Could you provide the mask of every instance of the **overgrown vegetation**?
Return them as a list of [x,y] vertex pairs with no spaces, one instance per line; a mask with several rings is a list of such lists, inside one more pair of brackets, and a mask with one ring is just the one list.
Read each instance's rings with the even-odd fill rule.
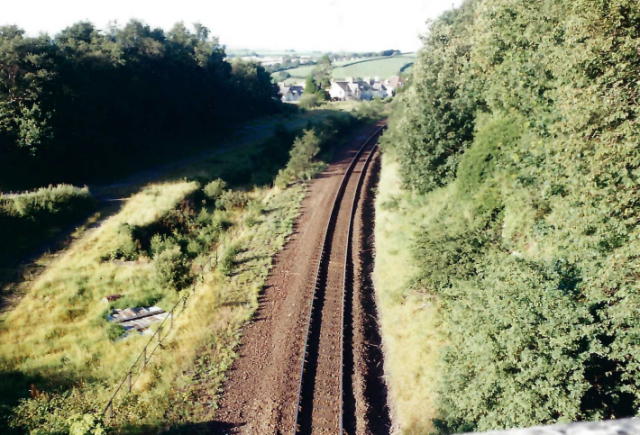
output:
[[[127,400],[118,400],[115,420],[109,420],[107,429],[125,433],[138,433],[211,420],[224,374],[234,358],[241,327],[256,309],[258,295],[269,271],[273,255],[283,246],[286,236],[291,233],[305,190],[305,184],[292,182],[286,189],[270,188],[279,170],[286,165],[298,134],[280,127],[271,139],[248,149],[230,151],[219,160],[192,167],[188,177],[199,180],[150,185],[127,201],[123,209],[98,228],[83,235],[35,280],[16,307],[2,316],[0,326],[0,431],[10,433],[103,433],[99,417],[114,388],[136,358],[148,338],[134,333],[122,339],[123,328],[106,321],[111,309],[154,305],[167,310],[194,285],[198,288],[188,299],[186,311],[175,319],[175,331],[154,356]],[[330,156],[333,147],[341,143],[340,139],[359,124],[355,116],[344,114],[308,126],[318,133],[313,139],[320,144],[320,157]],[[200,277],[199,269],[220,245],[217,269]],[[103,297],[120,293],[120,299],[107,303],[101,302]]]
[[483,430],[579,420],[595,420],[635,416],[640,402],[640,356],[638,352],[640,292],[636,277],[640,264],[638,188],[640,169],[638,89],[640,6],[632,0],[601,2],[591,0],[526,2],[510,0],[474,0],[434,21],[413,71],[413,83],[398,105],[390,135],[386,136],[385,151],[398,160],[405,187],[423,195],[423,218],[413,242],[413,260],[418,271],[407,293],[416,291],[439,300],[440,330],[447,343],[442,349],[437,426],[441,432]]
[[64,227],[85,216],[95,207],[95,202],[90,193],[88,187],[80,188],[69,185],[58,185],[39,189],[32,192],[12,195],[0,195],[0,252],[0,267],[9,260],[14,260],[27,253],[36,246],[60,231]]
[[385,374],[395,422],[405,435],[425,435],[433,432],[432,419],[439,417],[436,399],[439,376],[438,361],[442,338],[438,326],[438,303],[430,294],[411,288],[412,277],[420,272],[408,249],[417,229],[421,226],[428,211],[424,199],[401,189],[398,164],[386,153],[382,157],[382,166],[376,195],[375,234],[376,259],[373,277],[380,325],[383,333],[385,357]]
[[88,183],[140,168],[141,162],[150,162],[170,153],[175,157],[175,141],[196,146],[197,141],[248,119],[285,110],[277,99],[277,89],[271,82],[270,74],[260,65],[236,60],[232,63],[226,62],[224,48],[208,29],[196,23],[192,32],[179,22],[168,33],[137,21],[132,21],[122,27],[111,26],[102,32],[89,22],[78,22],[52,38],[47,35],[28,37],[16,26],[0,26],[0,174],[3,189],[38,186],[53,182]]

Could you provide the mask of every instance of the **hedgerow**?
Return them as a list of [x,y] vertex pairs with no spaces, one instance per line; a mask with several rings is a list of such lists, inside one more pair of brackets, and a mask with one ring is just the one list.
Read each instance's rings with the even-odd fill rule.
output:
[[38,243],[41,243],[64,227],[86,215],[95,208],[96,203],[87,187],[81,188],[69,185],[60,185],[41,188],[34,191],[13,195],[0,195],[0,248],[0,264],[9,259],[13,259],[26,253]]

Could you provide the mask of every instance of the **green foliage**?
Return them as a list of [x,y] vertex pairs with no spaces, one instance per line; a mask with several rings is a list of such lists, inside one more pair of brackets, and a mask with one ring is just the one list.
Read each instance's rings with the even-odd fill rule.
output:
[[269,73],[260,64],[238,61],[231,64],[225,60],[225,49],[201,24],[195,24],[192,31],[179,22],[168,33],[133,20],[121,27],[112,26],[100,31],[88,22],[75,23],[52,38],[46,35],[28,37],[16,26],[0,26],[0,156],[0,183],[3,187],[19,188],[56,182],[89,182],[138,169],[141,162],[175,152],[175,142],[201,138],[251,118],[283,111]]
[[[126,331],[124,327],[121,325],[116,323],[110,322],[108,322],[108,323],[105,329],[106,329],[106,334],[108,338],[112,341],[114,341],[123,336],[123,335]],[[145,306],[151,306],[149,305],[142,305]]]
[[313,74],[311,74],[306,78],[304,92],[303,96],[304,95],[314,95],[318,92],[319,88],[318,83],[317,83]]
[[117,228],[115,235],[118,247],[102,257],[103,261],[118,260],[132,261],[137,259],[139,255],[140,244],[134,237],[135,228],[126,223],[120,223]]
[[83,415],[78,415],[72,418],[70,428],[69,435],[106,435],[106,428],[101,418],[93,414],[85,414]]
[[318,93],[307,93],[305,87],[305,91],[299,101],[299,107],[303,109],[311,109],[320,106],[324,102],[324,98]]
[[280,185],[285,185],[295,181],[309,179],[314,175],[316,166],[314,163],[314,159],[320,151],[321,140],[316,134],[315,130],[305,130],[303,136],[296,139],[290,153],[290,159],[285,169],[279,174],[277,183]]
[[164,250],[155,256],[154,263],[158,285],[179,291],[186,287],[192,282],[193,278],[190,267],[190,263],[184,256],[177,245],[173,247]]
[[209,199],[216,200],[220,198],[224,191],[227,187],[227,183],[221,179],[217,179],[212,181],[205,186],[203,190],[205,194]]
[[58,185],[16,195],[4,196],[0,195],[0,238],[3,242],[0,246],[0,264],[7,260],[23,255],[30,250],[37,244],[59,232],[60,228],[68,225],[86,215],[95,208],[96,204],[87,187],[80,188],[69,185]]
[[330,87],[331,83],[332,71],[332,62],[328,55],[324,55],[318,62],[316,67],[313,72],[314,79],[317,84],[317,89],[324,94],[325,90]]
[[248,198],[245,192],[240,191],[226,190],[222,194],[216,202],[216,206],[222,209],[230,211],[244,208],[248,203]]
[[238,254],[239,250],[238,246],[234,244],[227,248],[221,258],[219,265],[219,269],[222,274],[226,276],[230,276],[232,274],[234,265],[234,260]]
[[455,175],[460,155],[470,144],[473,137],[475,112],[482,106],[482,102],[470,88],[468,96],[462,88],[471,86],[466,68],[468,60],[473,16],[469,0],[461,8],[448,12],[433,24],[424,42],[426,48],[420,51],[413,74],[414,82],[410,89],[400,97],[404,113],[397,130],[391,134],[398,157],[402,163],[402,175],[406,186],[424,192],[446,185]]
[[437,297],[440,302],[441,328],[448,341],[442,355],[439,428],[444,432],[484,430],[579,420],[595,420],[633,416],[640,401],[640,357],[637,352],[640,328],[636,313],[640,306],[640,288],[635,277],[640,267],[640,246],[636,237],[639,212],[637,193],[640,186],[640,134],[638,96],[640,6],[635,1],[519,2],[513,0],[480,0],[468,2],[434,22],[414,68],[413,81],[396,108],[390,133],[385,140],[385,150],[400,160],[405,186],[426,194],[426,218],[412,249],[420,272],[414,287]]
[[154,234],[150,241],[149,254],[154,258],[166,250],[179,246],[175,238],[175,237],[158,234]]
[[363,101],[354,109],[353,113],[358,119],[366,121],[375,121],[383,118],[386,107],[386,103],[379,98],[374,98],[369,101]]

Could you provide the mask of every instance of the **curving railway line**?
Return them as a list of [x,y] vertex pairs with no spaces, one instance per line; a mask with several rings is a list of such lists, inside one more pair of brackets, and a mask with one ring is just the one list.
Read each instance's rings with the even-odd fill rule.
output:
[[364,176],[377,146],[377,139],[386,126],[382,126],[368,139],[357,152],[346,171],[335,197],[330,217],[325,230],[313,286],[313,295],[310,306],[301,366],[294,425],[292,429],[293,435],[342,435],[353,416],[345,414],[345,409],[354,409],[350,404],[345,405],[345,380],[349,386],[349,367],[345,368],[345,331],[352,319],[346,318],[345,303],[351,292],[349,276],[354,272],[351,257],[351,242],[354,216]]

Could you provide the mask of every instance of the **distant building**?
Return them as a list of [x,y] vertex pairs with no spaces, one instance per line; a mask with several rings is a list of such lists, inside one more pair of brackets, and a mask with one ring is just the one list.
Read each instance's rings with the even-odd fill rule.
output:
[[278,83],[281,99],[284,102],[295,102],[299,101],[304,91],[304,85],[292,85],[288,86],[283,82]]
[[378,77],[372,80],[368,77],[361,81],[356,81],[352,78],[348,77],[343,81],[332,81],[329,93],[332,101],[361,100],[370,100],[377,97],[384,98],[391,95],[386,86],[382,83]]
[[385,85],[385,86],[391,96],[395,96],[397,92],[397,89],[403,86],[404,86],[404,80],[402,77],[398,76],[393,76],[384,81]]

